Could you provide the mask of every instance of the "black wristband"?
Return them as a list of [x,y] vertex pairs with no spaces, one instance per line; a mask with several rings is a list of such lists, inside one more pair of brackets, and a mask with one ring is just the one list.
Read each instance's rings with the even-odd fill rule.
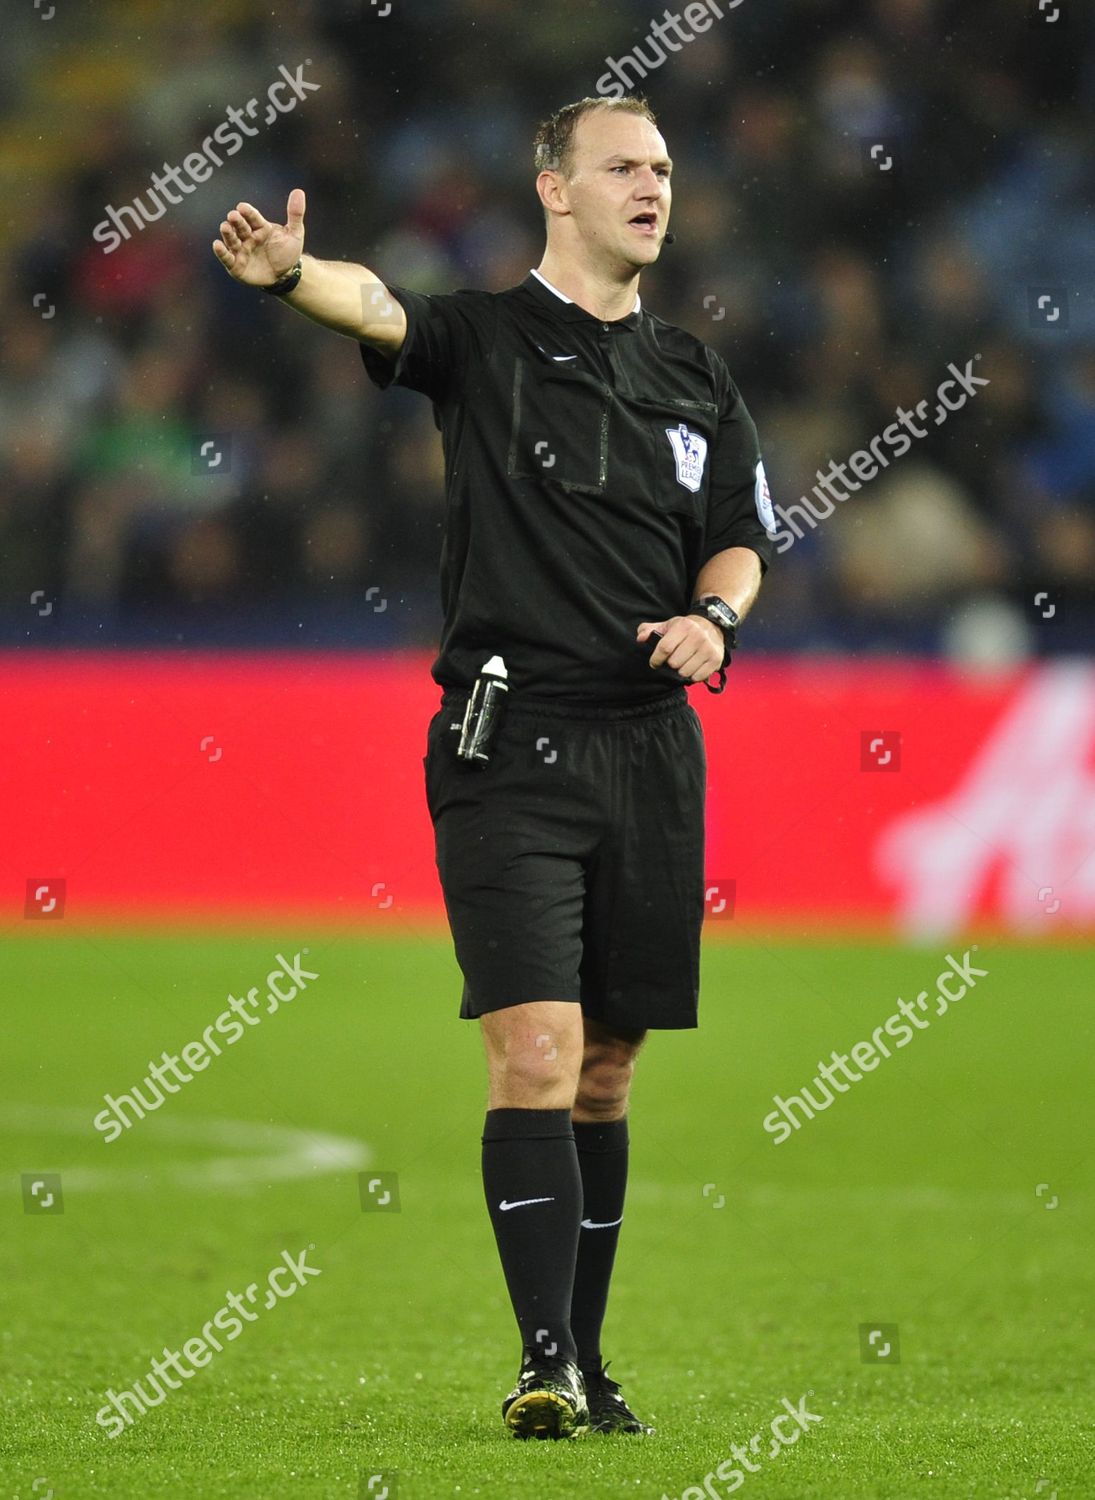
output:
[[268,294],[276,296],[283,296],[297,287],[302,275],[302,259],[299,259],[286,275],[274,283],[267,286],[261,286],[260,290]]

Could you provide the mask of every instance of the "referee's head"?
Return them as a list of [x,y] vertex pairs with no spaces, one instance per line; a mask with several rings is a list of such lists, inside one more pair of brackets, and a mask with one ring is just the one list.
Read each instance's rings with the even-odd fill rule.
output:
[[540,125],[535,140],[536,187],[546,216],[548,253],[594,266],[614,277],[637,272],[658,259],[668,223],[671,198],[670,177],[672,165],[654,116],[645,99],[631,96],[619,99],[588,97],[563,107]]

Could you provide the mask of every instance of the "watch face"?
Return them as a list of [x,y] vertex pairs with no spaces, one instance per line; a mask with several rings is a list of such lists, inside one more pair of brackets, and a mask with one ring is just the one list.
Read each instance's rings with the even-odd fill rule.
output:
[[725,629],[732,629],[736,627],[739,618],[735,612],[724,602],[720,600],[711,600],[706,606],[710,618]]

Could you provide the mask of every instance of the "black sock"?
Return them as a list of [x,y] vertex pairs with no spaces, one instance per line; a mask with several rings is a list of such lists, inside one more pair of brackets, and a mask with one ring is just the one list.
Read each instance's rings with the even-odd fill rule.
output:
[[600,1337],[619,1234],[627,1183],[629,1137],[627,1119],[601,1123],[574,1122],[573,1128],[582,1184],[583,1212],[571,1308],[571,1325],[581,1367],[586,1370],[597,1367],[601,1360]]
[[576,1352],[570,1325],[570,1311],[582,1205],[581,1182],[569,1109],[524,1109],[506,1108],[487,1111],[483,1139],[482,1165],[485,1194],[509,1293],[520,1329],[525,1354],[574,1360]]

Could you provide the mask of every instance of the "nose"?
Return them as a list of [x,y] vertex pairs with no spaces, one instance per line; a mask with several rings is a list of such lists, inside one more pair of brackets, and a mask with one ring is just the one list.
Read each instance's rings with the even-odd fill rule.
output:
[[644,200],[651,199],[656,201],[661,198],[663,194],[664,184],[653,169],[648,166],[636,188],[637,195]]

